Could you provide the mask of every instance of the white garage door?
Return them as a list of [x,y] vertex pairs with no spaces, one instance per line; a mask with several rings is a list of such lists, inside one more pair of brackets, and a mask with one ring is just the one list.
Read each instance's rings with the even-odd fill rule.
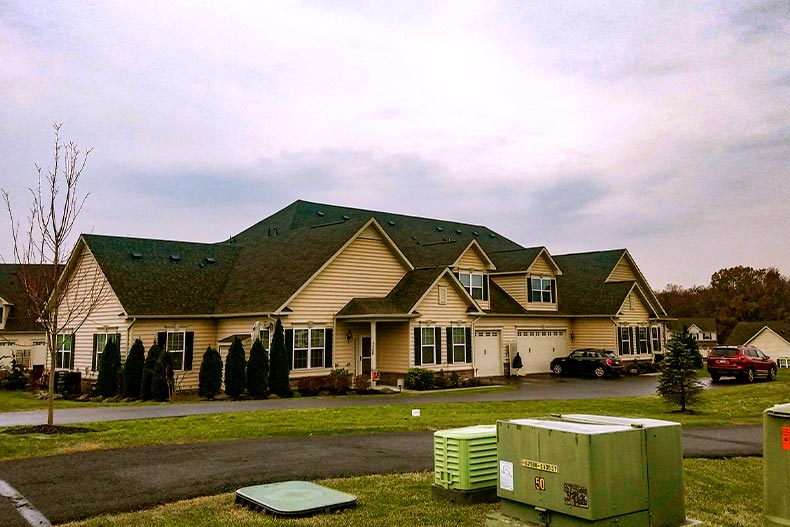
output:
[[474,353],[474,359],[475,375],[481,377],[502,375],[502,368],[500,332],[492,330],[475,330]]
[[566,330],[562,329],[549,330],[539,329],[526,329],[517,331],[517,350],[522,360],[523,366],[520,373],[542,373],[550,371],[550,363],[554,358],[568,355],[568,346],[566,336]]

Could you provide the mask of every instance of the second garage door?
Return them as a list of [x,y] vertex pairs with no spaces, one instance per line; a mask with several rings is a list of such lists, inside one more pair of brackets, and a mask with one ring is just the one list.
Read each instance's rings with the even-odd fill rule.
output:
[[542,373],[550,371],[550,363],[554,358],[568,355],[567,330],[563,329],[546,330],[542,329],[525,329],[517,331],[517,350],[521,357],[523,365],[520,373]]

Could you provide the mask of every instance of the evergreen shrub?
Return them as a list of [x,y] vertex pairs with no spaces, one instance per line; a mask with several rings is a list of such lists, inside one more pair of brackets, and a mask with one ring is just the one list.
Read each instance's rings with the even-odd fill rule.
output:
[[154,400],[161,401],[167,401],[172,396],[174,387],[174,375],[172,354],[166,350],[161,350],[154,365],[154,369],[151,384],[151,395]]
[[139,398],[141,394],[141,387],[145,357],[145,351],[143,343],[140,339],[136,339],[127,356],[123,371],[123,396],[129,398]]
[[212,399],[221,392],[222,374],[222,362],[220,354],[212,348],[208,346],[202,357],[201,365],[199,373],[199,382],[198,395],[208,399]]
[[234,337],[226,358],[225,367],[225,393],[230,397],[236,399],[244,392],[246,381],[246,365],[245,352],[241,342],[238,337]]
[[161,349],[156,342],[149,348],[146,358],[145,357],[144,364],[141,380],[141,398],[144,400],[148,400],[152,399],[152,383],[155,371],[159,360],[159,356],[161,353]]
[[270,379],[269,384],[270,392],[280,397],[290,397],[292,394],[289,381],[290,363],[286,347],[284,331],[281,321],[277,318],[272,342],[270,356]]
[[251,397],[267,397],[269,389],[269,361],[268,354],[259,338],[256,338],[251,348],[249,361],[247,367],[247,391]]
[[411,368],[406,372],[405,383],[405,388],[413,390],[431,390],[434,386],[434,379],[435,375],[433,371],[425,368]]
[[121,364],[120,350],[118,344],[112,339],[108,339],[99,359],[99,372],[97,382],[97,389],[99,394],[103,397],[115,397],[117,393],[118,383],[118,375]]

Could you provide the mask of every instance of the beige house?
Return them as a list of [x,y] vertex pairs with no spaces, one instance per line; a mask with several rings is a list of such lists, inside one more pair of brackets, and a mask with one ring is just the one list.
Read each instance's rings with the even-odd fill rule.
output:
[[43,328],[28,313],[28,303],[21,277],[22,270],[19,264],[0,264],[0,368],[10,369],[13,358],[26,369],[30,369],[35,366],[43,367],[46,360],[46,336]]
[[92,235],[81,235],[62,280],[78,280],[81,274],[98,273],[106,283],[106,299],[81,327],[57,340],[63,347],[57,366],[89,371],[95,368],[106,338],[118,338],[125,353],[137,337],[148,347],[155,341],[174,356],[178,389],[196,389],[201,356],[208,345],[219,349],[223,357],[234,336],[242,336],[247,351],[253,338],[261,336],[267,348],[274,321],[279,318],[285,328],[292,378],[327,374],[336,367],[357,374],[379,373],[383,382],[394,384],[413,366],[471,376],[506,375],[515,352],[520,353],[527,373],[548,372],[551,359],[581,347],[607,347],[629,361],[649,361],[664,348],[666,314],[626,249],[554,256],[544,247],[525,248],[483,226],[298,201],[222,243],[210,244]]
[[726,345],[751,345],[757,347],[767,355],[776,360],[779,367],[790,368],[790,321],[762,321],[760,322],[739,322],[728,337]]
[[706,357],[711,349],[717,345],[717,328],[715,318],[710,317],[708,318],[694,317],[696,318],[681,318],[669,321],[667,325],[669,332],[667,336],[667,340],[671,340],[673,331],[681,331],[686,327],[690,336],[697,342],[698,348],[702,356]]

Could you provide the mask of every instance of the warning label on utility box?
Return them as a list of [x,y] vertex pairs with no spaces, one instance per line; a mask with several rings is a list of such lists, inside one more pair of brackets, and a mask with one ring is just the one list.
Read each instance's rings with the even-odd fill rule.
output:
[[782,429],[782,446],[784,450],[790,450],[790,426],[783,426]]

